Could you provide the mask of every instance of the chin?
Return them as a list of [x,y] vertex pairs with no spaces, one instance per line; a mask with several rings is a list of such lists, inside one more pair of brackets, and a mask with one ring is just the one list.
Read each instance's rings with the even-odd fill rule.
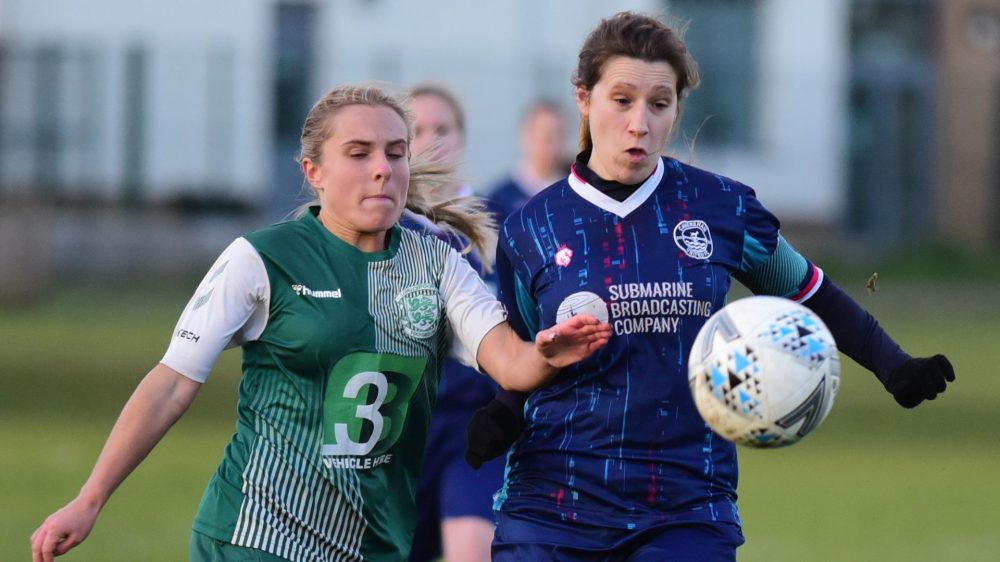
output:
[[639,183],[645,180],[655,171],[657,157],[649,154],[642,162],[636,163],[626,162],[620,167],[617,181],[630,185]]

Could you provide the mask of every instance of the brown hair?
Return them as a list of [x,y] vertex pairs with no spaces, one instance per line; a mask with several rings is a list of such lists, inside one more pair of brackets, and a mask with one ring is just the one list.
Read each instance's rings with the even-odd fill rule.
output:
[[[484,205],[478,198],[461,197],[444,200],[437,198],[434,194],[439,193],[442,186],[453,185],[457,182],[454,162],[450,160],[435,160],[428,154],[412,156],[409,163],[410,178],[408,186],[406,208],[427,218],[448,231],[461,233],[484,255],[490,254],[496,236],[495,223],[491,214],[484,211]],[[318,163],[322,155],[322,145],[330,136],[332,121],[339,109],[353,105],[385,106],[400,116],[406,126],[408,139],[412,137],[412,120],[400,97],[376,85],[350,86],[335,87],[316,102],[307,114],[300,138],[300,152],[296,159],[301,164],[306,158]],[[300,214],[317,202],[315,198],[300,209]]]
[[[681,36],[682,32],[675,30],[655,17],[631,12],[621,12],[602,20],[587,37],[579,53],[578,64],[571,79],[573,85],[590,92],[600,79],[606,61],[618,55],[650,62],[667,62],[678,75],[676,88],[679,104],[687,92],[697,86],[700,80],[697,65],[691,56]],[[587,119],[581,115],[580,128],[580,150],[592,149],[592,139]]]

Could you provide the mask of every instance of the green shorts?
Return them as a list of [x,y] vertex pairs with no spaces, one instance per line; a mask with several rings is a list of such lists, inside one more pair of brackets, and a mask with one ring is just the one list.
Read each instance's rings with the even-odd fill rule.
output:
[[226,541],[219,540],[208,536],[197,531],[192,531],[189,556],[191,562],[288,562],[287,559],[253,548],[234,545]]

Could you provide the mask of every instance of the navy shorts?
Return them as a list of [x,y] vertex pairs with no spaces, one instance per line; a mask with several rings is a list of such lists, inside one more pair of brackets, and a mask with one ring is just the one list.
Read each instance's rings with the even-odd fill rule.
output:
[[[727,522],[684,522],[666,523],[641,531],[621,534],[613,533],[604,537],[613,540],[604,547],[597,547],[592,543],[595,533],[583,531],[588,537],[581,536],[578,540],[561,540],[562,544],[525,541],[518,537],[518,527],[525,525],[498,513],[497,533],[492,546],[492,558],[494,562],[539,562],[557,560],[561,562],[736,562],[736,548],[745,543],[739,524]],[[513,533],[505,533],[505,522],[513,524]],[[589,543],[586,548],[580,548],[580,543]],[[568,539],[563,533],[562,539]]]
[[503,485],[506,462],[505,455],[483,464],[479,470],[474,470],[465,463],[464,456],[466,441],[465,423],[442,423],[435,419],[428,441],[419,485],[416,496],[418,519],[410,556],[410,562],[426,562],[440,558],[442,553],[440,526],[442,519],[455,517],[474,516],[493,522],[493,496]]

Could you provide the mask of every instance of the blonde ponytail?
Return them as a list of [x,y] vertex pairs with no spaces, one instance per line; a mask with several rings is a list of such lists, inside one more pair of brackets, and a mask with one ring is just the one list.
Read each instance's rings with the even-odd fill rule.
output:
[[406,207],[410,211],[425,217],[447,232],[461,235],[470,242],[470,246],[465,248],[464,253],[476,249],[482,258],[484,271],[490,272],[496,240],[496,223],[491,213],[487,211],[484,199],[473,196],[443,198],[440,194],[448,192],[450,188],[460,182],[456,175],[457,162],[453,159],[435,157],[432,149],[410,158],[410,176]]

